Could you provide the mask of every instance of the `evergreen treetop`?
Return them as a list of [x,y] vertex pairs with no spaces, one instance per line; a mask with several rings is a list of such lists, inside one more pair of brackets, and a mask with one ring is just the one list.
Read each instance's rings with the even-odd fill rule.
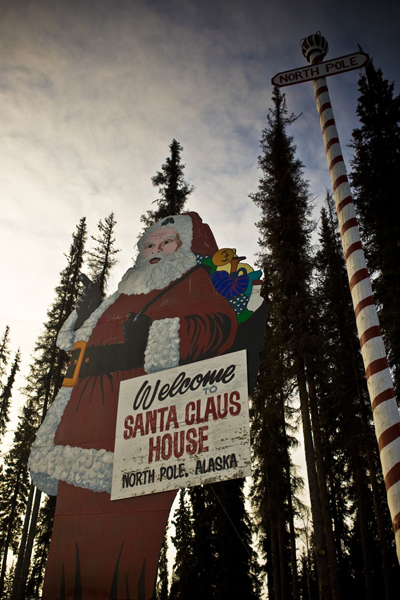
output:
[[373,275],[373,285],[379,309],[379,316],[397,391],[400,392],[400,310],[398,300],[400,293],[400,194],[397,177],[400,170],[400,96],[394,94],[394,84],[385,79],[380,69],[376,69],[371,60],[359,80],[359,92],[357,111],[360,121],[360,127],[353,130],[351,147],[354,151],[351,179],[356,207],[359,217],[367,261]]
[[361,222],[362,230],[367,246],[367,252],[373,270],[381,269],[385,257],[382,251],[388,243],[395,246],[400,237],[400,194],[397,181],[397,176],[400,165],[400,95],[394,95],[394,83],[384,79],[381,69],[376,69],[372,60],[365,66],[365,71],[360,77],[358,82],[360,95],[358,99],[357,114],[362,126],[353,130],[351,146],[354,150],[354,156],[351,162],[353,169],[351,177],[355,200]]
[[184,179],[184,171],[185,165],[181,163],[181,152],[184,148],[174,138],[169,146],[170,150],[170,155],[155,176],[152,177],[152,183],[154,187],[158,187],[159,194],[159,198],[154,201],[159,207],[155,210],[147,211],[147,215],[142,215],[141,220],[146,227],[167,216],[180,214],[184,209],[188,196],[194,191],[194,187],[189,185]]
[[97,226],[99,230],[99,236],[90,236],[97,243],[96,247],[91,251],[87,252],[88,257],[89,277],[99,286],[102,298],[104,298],[109,277],[112,269],[118,261],[114,256],[121,250],[114,247],[115,243],[114,233],[116,222],[113,211],[109,216],[105,218],[104,222],[100,219]]
[[249,196],[261,210],[261,218],[257,224],[259,231],[260,257],[265,277],[264,292],[268,296],[276,289],[277,295],[274,301],[281,303],[280,313],[286,322],[285,328],[281,330],[286,337],[286,344],[295,331],[291,322],[297,322],[297,345],[301,343],[301,332],[305,331],[308,312],[303,310],[309,301],[309,288],[312,270],[311,234],[314,228],[314,224],[310,217],[311,209],[311,197],[308,183],[303,177],[303,164],[295,157],[296,149],[292,137],[288,135],[287,129],[297,118],[294,114],[288,115],[285,95],[275,86],[272,97],[274,106],[267,115],[267,127],[263,130],[261,142],[262,155],[258,158],[259,166],[262,171],[258,192]]

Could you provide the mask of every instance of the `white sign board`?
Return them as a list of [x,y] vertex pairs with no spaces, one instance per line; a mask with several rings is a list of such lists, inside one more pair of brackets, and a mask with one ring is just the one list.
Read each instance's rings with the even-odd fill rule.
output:
[[246,357],[246,350],[121,382],[117,419],[111,500],[121,499],[251,475],[251,468]]
[[356,53],[340,57],[323,62],[279,73],[274,76],[271,80],[271,84],[282,87],[316,79],[320,77],[326,77],[360,68],[368,62],[370,56],[361,52]]

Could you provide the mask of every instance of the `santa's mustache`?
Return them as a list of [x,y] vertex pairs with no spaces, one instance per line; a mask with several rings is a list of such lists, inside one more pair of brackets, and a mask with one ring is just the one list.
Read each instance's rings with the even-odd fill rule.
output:
[[144,258],[139,256],[137,259],[135,266],[138,268],[140,268],[144,266],[148,266],[158,264],[161,262],[172,261],[176,260],[175,253],[171,254],[166,254],[161,251]]

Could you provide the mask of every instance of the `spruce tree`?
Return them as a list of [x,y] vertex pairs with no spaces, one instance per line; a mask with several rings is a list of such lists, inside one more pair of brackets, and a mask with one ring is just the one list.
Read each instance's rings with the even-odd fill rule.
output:
[[190,503],[185,502],[185,495],[181,493],[179,507],[174,521],[176,533],[172,539],[177,551],[171,587],[170,600],[185,599],[189,597],[201,600],[207,599],[222,600],[237,596],[255,600],[260,596],[256,570],[256,558],[251,545],[251,528],[245,506],[243,490],[243,480],[236,479],[203,486],[197,486],[189,489],[187,493]]
[[251,537],[251,524],[246,510],[243,489],[244,479],[233,479],[212,484],[208,486],[211,490],[213,496],[212,513],[212,521],[211,521],[216,573],[214,600],[224,600],[228,598],[238,597],[250,600],[257,600],[259,596],[259,589],[256,568],[256,556],[252,548]]
[[175,534],[172,539],[176,552],[175,561],[173,569],[170,596],[170,600],[183,600],[190,597],[195,585],[194,560],[193,535],[191,507],[189,502],[187,490],[182,489],[179,494],[179,505],[175,512],[172,523],[175,528]]
[[315,565],[315,555],[311,552],[307,552],[305,548],[303,548],[300,556],[299,575],[299,591],[301,600],[320,600],[318,589]]
[[262,257],[268,264],[268,275],[266,289],[269,306],[277,312],[288,371],[287,386],[296,386],[300,403],[305,452],[315,539],[319,588],[322,599],[340,598],[337,573],[337,563],[325,479],[321,470],[321,453],[317,442],[318,426],[313,389],[312,366],[317,347],[310,325],[312,310],[311,279],[312,267],[310,240],[312,225],[310,218],[310,194],[308,184],[303,178],[301,162],[295,157],[295,147],[286,130],[296,119],[295,115],[288,116],[285,96],[275,87],[272,95],[274,108],[270,110],[261,142],[262,154],[259,159],[259,165],[262,171],[258,192],[250,196],[261,210],[261,218],[258,224]]
[[156,210],[149,210],[146,215],[142,215],[141,220],[146,227],[167,216],[181,214],[184,208],[188,197],[193,191],[194,187],[189,185],[184,179],[184,171],[185,165],[181,163],[181,154],[183,147],[174,138],[169,146],[170,150],[170,155],[162,166],[162,170],[157,172],[152,178],[152,183],[154,187],[158,187],[159,194],[159,198],[154,201],[158,206]]
[[91,236],[97,245],[93,250],[87,252],[88,259],[87,261],[89,269],[89,276],[91,280],[99,286],[102,298],[104,298],[107,287],[108,280],[112,269],[117,262],[115,256],[120,250],[115,248],[115,228],[116,222],[112,211],[109,216],[105,218],[104,223],[101,219],[97,226],[99,230],[99,237]]
[[[298,599],[295,516],[301,504],[296,495],[303,485],[302,479],[298,477],[290,456],[290,451],[297,446],[296,434],[296,416],[291,405],[290,399],[293,387],[288,371],[287,357],[282,342],[276,312],[273,305],[270,305],[268,322],[265,335],[264,352],[256,388],[251,399],[251,422],[253,465],[253,483],[251,491],[251,499],[254,511],[259,553],[262,558],[262,573],[267,576],[269,594],[271,598],[290,597]],[[265,263],[264,277],[268,281],[268,269]]]
[[7,325],[4,332],[0,342],[0,388],[2,385],[2,379],[5,374],[8,363],[10,351],[9,348],[9,337],[10,329],[8,325]]
[[44,580],[44,574],[50,546],[52,527],[56,503],[56,496],[46,496],[44,501],[40,508],[37,524],[35,540],[35,546],[33,559],[31,564],[30,573],[26,589],[26,596],[39,597]]
[[[27,578],[41,496],[40,489],[35,489],[33,505],[31,515],[28,500],[28,481],[27,462],[36,433],[48,409],[61,387],[64,373],[68,360],[68,354],[57,347],[56,343],[58,332],[75,305],[81,289],[79,278],[82,265],[87,234],[86,229],[86,219],[82,217],[74,234],[68,255],[65,255],[67,264],[60,275],[60,282],[55,289],[55,298],[47,313],[47,319],[35,345],[33,358],[23,391],[27,398],[10,453],[4,459],[9,468],[8,476],[6,469],[5,495],[2,511],[7,522],[9,542],[15,550],[19,538],[21,538],[15,575],[13,598],[23,597]],[[23,529],[20,516],[28,506]],[[8,550],[8,545],[3,554],[3,568]],[[15,516],[14,502],[19,511]]]
[[20,366],[20,350],[18,350],[15,356],[6,384],[4,385],[0,395],[0,440],[4,435],[6,431],[7,426],[10,420],[9,413],[12,391],[15,380],[16,375],[19,370]]
[[3,594],[4,599],[8,599],[7,600],[11,597],[13,582],[15,571],[15,565],[13,562],[7,573],[5,578]]
[[325,206],[321,213],[320,248],[316,256],[316,271],[317,275],[316,298],[319,329],[320,351],[317,358],[316,383],[324,444],[324,455],[333,517],[335,525],[336,548],[339,559],[342,587],[350,596],[363,588],[365,598],[375,598],[380,590],[385,590],[387,599],[392,597],[395,559],[393,545],[390,532],[383,524],[385,519],[384,490],[375,441],[365,376],[357,338],[355,319],[340,241],[338,224],[332,197],[328,192]]
[[215,596],[217,574],[216,555],[213,532],[213,517],[215,505],[214,498],[210,486],[197,486],[189,489],[189,496],[191,504],[192,516],[193,554],[193,585],[191,597],[195,600],[204,600],[208,599],[213,600]]
[[168,559],[167,555],[168,549],[168,526],[164,533],[163,541],[162,541],[159,559],[158,564],[158,568],[156,588],[156,600],[169,600],[169,584],[168,563]]
[[358,82],[360,95],[358,99],[357,112],[360,122],[360,127],[353,130],[351,147],[354,151],[351,178],[356,208],[359,215],[362,234],[369,266],[374,275],[373,284],[379,309],[379,315],[397,390],[400,391],[400,310],[398,300],[400,293],[400,195],[397,178],[400,167],[400,96],[394,94],[394,84],[383,78],[382,70],[376,68],[371,60],[366,66]]
[[30,449],[35,438],[36,432],[40,422],[40,408],[35,400],[31,399],[26,403],[21,412],[18,425],[14,435],[13,445],[4,457],[4,471],[1,475],[0,484],[1,493],[0,498],[1,536],[1,546],[2,550],[0,582],[0,596],[2,593],[6,574],[7,562],[10,550],[15,554],[18,549],[18,541],[22,527],[24,512],[26,508],[30,484],[27,465]]

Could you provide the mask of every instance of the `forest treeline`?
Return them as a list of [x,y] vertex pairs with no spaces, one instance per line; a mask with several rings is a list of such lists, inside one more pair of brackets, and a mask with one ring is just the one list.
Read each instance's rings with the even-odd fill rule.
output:
[[[233,598],[281,600],[346,600],[354,598],[395,600],[398,596],[399,568],[368,394],[333,198],[327,190],[317,227],[312,218],[313,198],[289,128],[298,117],[288,112],[285,95],[275,87],[260,145],[258,189],[249,195],[258,208],[259,264],[263,271],[263,294],[269,304],[264,350],[256,388],[250,400],[253,476],[250,484],[238,479],[182,490],[160,553],[156,600],[229,600]],[[2,453],[0,469],[0,597],[21,600],[27,596],[40,597],[51,537],[55,498],[43,494],[31,484],[26,464],[36,432],[61,386],[69,355],[55,346],[58,332],[82,293],[81,270],[97,283],[104,298],[110,273],[117,261],[114,213],[99,221],[97,236],[90,236],[90,250],[85,217],[78,222],[43,328],[37,340],[22,392],[25,398],[10,448]],[[351,181],[367,260],[371,272],[381,324],[396,390],[400,391],[400,195],[396,181],[400,168],[400,96],[371,61],[359,77],[358,126],[352,133]],[[182,213],[194,188],[185,181],[181,157],[182,147],[174,138],[169,147],[169,156],[151,181],[158,191],[155,207],[141,217],[144,227],[167,215]],[[0,443],[9,429],[13,387],[21,359],[20,352],[10,356],[11,333],[7,325],[0,340]],[[293,452],[301,443],[304,448],[309,494],[308,502],[299,468],[293,461]],[[169,546],[174,549],[174,564],[168,564]]]

